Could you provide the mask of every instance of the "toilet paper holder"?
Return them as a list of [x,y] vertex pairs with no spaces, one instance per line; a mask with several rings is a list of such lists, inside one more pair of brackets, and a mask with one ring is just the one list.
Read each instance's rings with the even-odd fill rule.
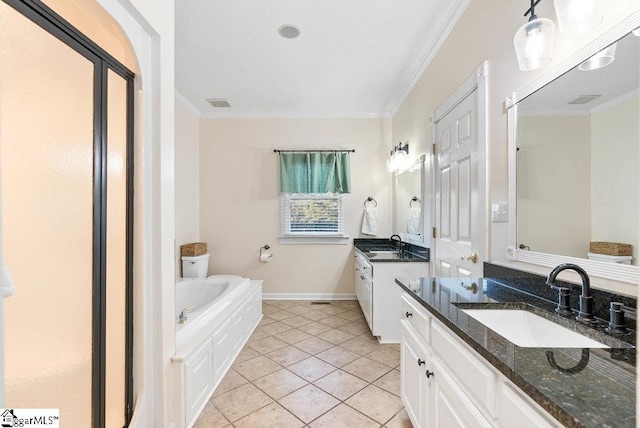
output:
[[265,263],[269,261],[273,255],[274,254],[266,252],[270,249],[270,245],[265,245],[260,248],[260,262]]

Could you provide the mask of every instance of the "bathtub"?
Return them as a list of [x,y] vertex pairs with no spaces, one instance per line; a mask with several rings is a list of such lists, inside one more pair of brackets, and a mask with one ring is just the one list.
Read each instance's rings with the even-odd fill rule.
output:
[[[175,284],[175,328],[176,334],[175,353],[172,359],[174,370],[175,393],[174,402],[177,418],[176,423],[177,427],[191,427],[195,421],[262,317],[262,281],[230,275],[217,276],[200,279],[182,279]],[[183,324],[179,324],[179,315],[185,308],[192,308],[187,314],[187,321]]]

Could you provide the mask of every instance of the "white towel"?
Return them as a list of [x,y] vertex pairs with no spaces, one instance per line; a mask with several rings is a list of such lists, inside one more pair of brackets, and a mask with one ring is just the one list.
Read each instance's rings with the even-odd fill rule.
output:
[[371,235],[377,235],[379,231],[379,220],[377,208],[370,204],[365,207],[363,217],[361,230],[362,234]]
[[409,211],[407,225],[407,233],[409,234],[420,235],[421,233],[420,227],[421,217],[421,206],[412,206]]

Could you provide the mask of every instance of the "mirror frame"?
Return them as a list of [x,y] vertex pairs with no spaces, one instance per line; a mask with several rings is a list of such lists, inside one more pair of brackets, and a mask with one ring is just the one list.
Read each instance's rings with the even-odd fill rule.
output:
[[506,98],[505,103],[508,119],[508,141],[509,213],[508,236],[507,259],[547,267],[554,267],[562,263],[573,263],[578,264],[586,270],[589,275],[637,285],[640,274],[640,267],[633,265],[625,265],[532,251],[525,251],[517,249],[517,222],[516,211],[517,205],[516,182],[516,147],[517,125],[517,103],[570,70],[603,49],[626,35],[640,26],[640,11],[637,11],[581,49],[518,91],[513,93]]
[[[394,224],[394,233],[399,234],[404,242],[406,242],[421,246],[428,246],[427,240],[425,236],[426,220],[425,197],[426,185],[425,187],[426,171],[426,155],[422,154],[419,158],[410,163],[407,167],[399,171],[394,174],[393,212]],[[406,239],[407,234],[400,232],[398,225],[398,215],[399,217],[397,195],[398,177],[405,172],[419,165],[420,167],[420,193],[419,197],[422,201],[421,206],[422,207],[421,214],[422,231],[421,240],[413,239]]]

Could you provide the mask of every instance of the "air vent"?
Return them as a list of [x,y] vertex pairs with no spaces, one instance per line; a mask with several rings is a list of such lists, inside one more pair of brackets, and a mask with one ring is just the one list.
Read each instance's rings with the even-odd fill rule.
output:
[[231,107],[228,101],[224,99],[220,99],[212,98],[211,99],[207,99],[207,101],[212,107],[217,108],[227,108]]
[[590,102],[602,96],[600,95],[583,95],[578,98],[568,103],[569,104],[585,104]]

